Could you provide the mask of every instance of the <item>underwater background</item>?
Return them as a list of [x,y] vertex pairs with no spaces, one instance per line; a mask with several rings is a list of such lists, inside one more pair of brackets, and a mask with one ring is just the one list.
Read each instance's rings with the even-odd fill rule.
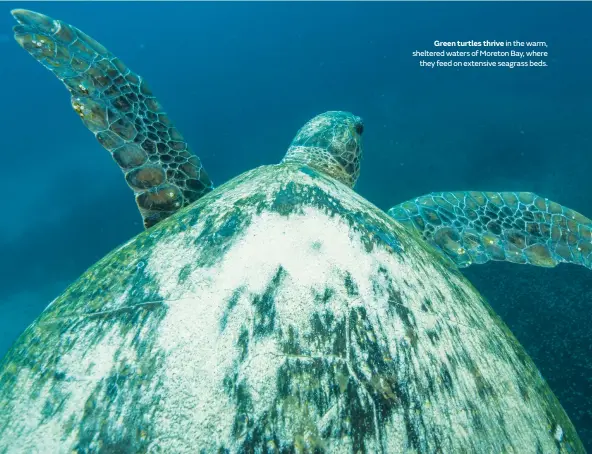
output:
[[[65,86],[13,42],[11,8],[30,8],[74,25],[99,41],[148,82],[217,185],[249,169],[281,160],[296,130],[316,114],[329,110],[348,110],[365,118],[364,157],[357,191],[383,209],[431,191],[476,190],[532,191],[592,217],[592,42],[588,30],[592,14],[592,3],[368,3],[83,3],[0,3],[0,114],[3,198],[0,238],[0,357],[53,298],[102,256],[143,229],[140,215],[120,170],[73,113]],[[565,264],[549,269],[495,262],[466,269],[465,274],[487,299],[528,351],[573,421],[588,450],[592,450],[592,270]],[[433,50],[432,41],[472,40],[547,41],[547,68],[421,68],[413,50]]]

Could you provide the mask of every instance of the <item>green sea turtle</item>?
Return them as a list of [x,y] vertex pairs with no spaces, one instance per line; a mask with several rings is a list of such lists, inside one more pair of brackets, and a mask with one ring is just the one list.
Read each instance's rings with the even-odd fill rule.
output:
[[523,348],[456,267],[494,259],[549,266],[565,260],[590,266],[590,221],[577,213],[529,193],[442,193],[425,196],[383,212],[352,190],[360,171],[362,121],[346,112],[328,112],[312,119],[298,132],[282,162],[249,171],[216,188],[139,75],[135,74],[97,42],[70,25],[30,11],[15,10],[17,42],[68,86],[76,112],[123,169],[148,229],[100,260],[53,302],[21,336],[0,364],[0,452],[385,452],[446,452],[583,453],[584,449],[571,422]]

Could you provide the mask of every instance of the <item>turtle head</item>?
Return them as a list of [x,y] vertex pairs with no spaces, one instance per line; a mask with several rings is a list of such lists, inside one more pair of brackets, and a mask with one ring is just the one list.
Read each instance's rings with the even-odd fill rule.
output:
[[338,111],[330,111],[316,116],[305,124],[298,132],[292,142],[282,162],[292,162],[301,163],[313,168],[318,171],[330,176],[353,188],[359,176],[362,153],[361,137],[363,130],[363,123],[361,118],[348,112]]

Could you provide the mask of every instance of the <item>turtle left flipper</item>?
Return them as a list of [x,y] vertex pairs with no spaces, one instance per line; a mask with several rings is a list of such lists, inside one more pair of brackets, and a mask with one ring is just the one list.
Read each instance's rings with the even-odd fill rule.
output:
[[14,28],[15,40],[31,55],[60,79],[71,93],[72,106],[103,147],[108,150],[125,175],[126,181],[135,193],[136,202],[147,228],[193,202],[212,190],[213,186],[198,157],[191,152],[184,138],[172,123],[142,77],[135,74],[98,42],[73,26],[32,11],[17,9],[11,12],[18,23]]
[[553,267],[562,262],[574,263],[592,269],[592,221],[578,212],[530,192],[483,192],[468,191],[432,193],[400,204],[388,210],[388,214],[406,226],[417,231],[439,251],[460,267],[496,260],[547,267]]

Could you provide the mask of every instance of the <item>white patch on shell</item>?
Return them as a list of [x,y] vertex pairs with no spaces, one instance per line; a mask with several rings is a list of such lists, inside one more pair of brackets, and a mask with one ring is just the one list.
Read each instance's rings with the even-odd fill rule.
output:
[[[59,356],[59,361],[54,370],[67,370],[68,374],[57,389],[51,386],[51,381],[42,388],[35,400],[15,400],[12,413],[18,416],[20,421],[27,426],[17,428],[28,436],[19,438],[18,447],[13,446],[9,452],[37,453],[51,453],[71,452],[64,447],[75,445],[78,437],[78,428],[88,399],[98,383],[109,375],[115,362],[115,353],[124,340],[116,333],[110,332],[96,345],[92,347],[86,343],[85,331],[95,328],[91,325],[77,334],[73,349]],[[23,395],[33,395],[36,375],[26,367],[19,372],[15,387]],[[68,398],[63,401],[63,407],[51,418],[43,417],[45,403],[52,401],[56,404],[54,395],[57,391]],[[65,440],[61,437],[65,426],[73,426],[72,432]],[[4,432],[2,436],[9,440],[12,436],[17,437],[17,433],[11,433],[10,426],[8,432]],[[94,355],[85,355],[91,348]],[[68,342],[64,337],[63,342]]]
[[554,436],[557,441],[560,442],[563,440],[563,434],[564,436],[563,430],[560,425],[557,425],[555,429]]
[[[430,363],[441,363],[453,368],[448,359],[458,348],[458,337],[445,334],[437,345],[433,347],[427,333],[439,324],[451,324],[457,327],[470,357],[484,357],[490,335],[504,336],[486,313],[478,297],[465,282],[450,274],[448,278],[474,300],[467,309],[455,308],[455,301],[460,297],[451,292],[451,285],[433,265],[434,259],[426,249],[418,245],[411,253],[417,257],[410,266],[384,247],[376,247],[370,254],[366,251],[360,236],[339,216],[329,217],[323,210],[304,206],[303,214],[284,216],[268,211],[254,217],[251,225],[236,240],[220,262],[208,269],[196,268],[187,279],[186,295],[182,301],[171,304],[167,317],[161,324],[158,338],[162,349],[168,351],[167,368],[172,377],[167,378],[167,413],[190,401],[198,416],[184,426],[183,436],[200,441],[199,445],[207,450],[216,448],[218,440],[232,440],[230,432],[236,409],[221,386],[225,375],[238,371],[238,380],[248,384],[254,396],[253,413],[244,417],[256,420],[269,410],[276,396],[277,363],[285,358],[275,337],[249,343],[248,360],[238,370],[238,336],[244,326],[253,340],[253,296],[262,294],[281,266],[286,274],[275,300],[275,329],[292,327],[301,339],[312,335],[310,318],[321,309],[313,296],[327,287],[337,290],[325,308],[338,319],[343,318],[355,306],[365,307],[373,327],[390,318],[391,326],[386,339],[376,339],[387,351],[396,352],[400,345],[412,342],[401,319],[390,314],[386,290],[378,298],[373,287],[380,267],[385,267],[401,292],[401,299],[414,316],[417,324],[417,352],[410,363],[401,365],[401,376],[416,376],[416,382],[407,384],[409,392],[426,406],[421,411],[433,427],[449,427],[455,447],[468,446],[474,437],[470,415],[462,405],[452,412],[429,402],[422,395],[439,372],[432,369],[430,378],[421,371],[430,370]],[[180,290],[173,281],[182,267],[195,261],[201,252],[199,247],[187,251],[180,236],[157,245],[149,265],[160,288],[176,293]],[[479,363],[479,372],[490,381],[510,408],[518,408],[519,391],[513,382],[514,370],[504,358],[487,355],[487,360]],[[507,415],[512,441],[522,440],[525,449],[536,444],[534,432],[525,427],[530,424],[543,425],[544,413],[539,406],[515,419]],[[454,399],[473,401],[478,394],[474,376],[461,365],[455,383],[458,394]],[[408,442],[401,414],[395,414],[385,429],[390,435],[386,451],[399,450]],[[369,354],[356,344],[351,346],[352,358],[340,361],[357,361],[366,380],[373,380],[372,372],[365,364]],[[226,329],[221,333],[220,324],[228,302],[237,289],[241,289],[241,296],[227,318]],[[358,285],[359,296],[351,299],[343,285],[346,271]],[[425,298],[444,301],[433,314],[422,311],[421,306]],[[370,429],[366,443],[371,452],[380,449]],[[332,182],[316,182],[329,192],[339,192],[340,187]],[[354,206],[358,200],[348,194],[340,194],[340,202]],[[191,395],[177,393],[177,389],[189,390],[188,381],[198,384]],[[418,283],[430,275],[429,285],[422,289]],[[197,368],[191,360],[200,357],[204,365]],[[212,429],[216,438],[203,437]],[[444,392],[434,398],[448,400]],[[171,255],[177,257],[174,262],[165,258]],[[360,385],[360,399],[366,393]],[[286,440],[295,435],[285,432]],[[502,437],[498,432],[491,437]]]
[[[235,421],[257,421],[283,405],[293,405],[288,424],[273,427],[284,449],[292,443],[311,451],[325,443],[317,437],[320,429],[355,423],[344,419],[342,395],[324,413],[311,401],[303,404],[278,397],[278,370],[283,363],[321,359],[327,364],[344,366],[348,374],[337,379],[341,392],[352,383],[361,406],[375,416],[363,433],[366,452],[401,452],[411,448],[407,424],[412,424],[422,442],[446,452],[464,452],[476,449],[485,452],[529,452],[538,444],[544,452],[556,452],[557,433],[549,430],[546,414],[550,392],[542,379],[517,356],[513,338],[489,312],[479,296],[463,278],[447,270],[429,248],[343,185],[324,178],[314,179],[289,167],[263,168],[241,177],[240,184],[229,182],[207,209],[206,219],[219,223],[237,201],[254,194],[265,194],[268,202],[289,182],[316,186],[339,201],[348,213],[363,212],[370,221],[391,229],[405,251],[401,256],[377,239],[368,253],[360,232],[351,228],[345,218],[311,206],[303,206],[303,213],[286,216],[267,211],[257,214],[253,205],[243,204],[246,216],[252,216],[252,222],[244,231],[235,233],[227,250],[211,265],[196,267],[209,247],[193,243],[204,228],[205,218],[186,231],[164,238],[151,249],[146,268],[166,305],[166,315],[144,336],[153,336],[156,352],[164,354],[164,360],[144,398],[154,412],[147,423],[152,441],[147,451],[177,452],[216,451],[221,447],[238,452],[245,434],[231,435]],[[114,346],[128,345],[131,340],[112,333],[92,348],[87,341],[97,334],[91,322],[75,333],[75,349],[59,360],[72,377],[87,378],[63,386],[75,387],[64,412],[39,427],[18,425],[20,433],[9,432],[7,440],[29,440],[22,446],[49,446],[63,435],[63,423],[71,414],[80,421],[85,401],[104,375],[116,366]],[[310,322],[313,315],[329,314],[344,322],[348,348],[343,356],[329,352]],[[281,265],[284,279],[275,286],[273,298],[274,330],[261,337],[256,331],[257,316],[271,322],[271,313],[258,314],[254,300],[268,290]],[[17,399],[15,408],[36,423],[49,389],[44,389],[41,400]],[[227,379],[245,385],[253,405],[242,414],[229,392]],[[378,346],[386,362],[398,360],[391,377],[371,369],[369,346]],[[391,414],[380,420],[367,388],[369,383],[393,405]],[[298,392],[316,386],[314,392],[327,396],[336,383],[319,377],[317,386],[293,376]],[[286,354],[279,334],[292,330],[307,355]],[[352,452],[352,434],[329,440],[331,452]],[[24,369],[16,386],[26,394],[32,388],[27,380],[36,375]],[[405,389],[409,402],[407,407],[397,400],[389,379]],[[524,375],[532,393],[526,401],[517,384]],[[343,284],[348,273],[359,292],[352,297]],[[440,368],[454,372],[452,389],[447,389]],[[246,331],[249,350],[241,360],[240,336]],[[476,407],[484,427],[478,430],[469,409]],[[495,399],[479,396],[483,382],[495,393]],[[415,322],[413,331],[396,309],[407,311]],[[328,289],[335,291],[326,304],[314,299]],[[389,295],[388,280],[379,269],[384,269],[399,297],[395,300]],[[126,347],[121,353],[133,365],[135,349]],[[59,447],[49,452],[65,451],[75,446],[70,438]],[[364,308],[365,320],[355,322],[349,315]],[[329,346],[337,337],[337,332],[323,333]],[[90,368],[90,359],[105,362],[103,366]],[[439,340],[433,343],[429,333],[438,329]],[[162,399],[152,401],[157,386]],[[430,311],[422,308],[426,300],[432,301]],[[179,274],[188,268],[187,275],[181,284]],[[498,422],[501,412],[505,422],[503,431]],[[118,289],[120,297],[123,305],[125,289]]]

